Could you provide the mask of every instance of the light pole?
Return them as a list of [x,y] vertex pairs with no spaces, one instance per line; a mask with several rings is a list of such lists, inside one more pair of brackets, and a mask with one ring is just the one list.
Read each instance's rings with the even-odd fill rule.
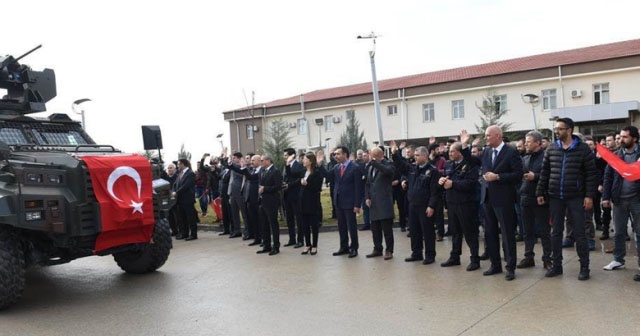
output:
[[329,137],[325,139],[325,152],[328,152],[330,150],[329,145],[329,141],[333,138]]
[[537,125],[535,112],[535,108],[539,103],[539,98],[537,95],[533,94],[525,94],[521,96],[523,97],[522,98],[525,103],[531,104],[532,108],[532,112],[534,125],[534,130],[537,131]]
[[224,134],[225,133],[221,133],[217,135],[216,138],[219,142],[221,147],[221,150],[224,150],[223,142],[222,138]]
[[379,36],[372,32],[368,35],[364,36],[361,35],[357,36],[357,39],[372,39],[373,42],[372,49],[369,53],[371,66],[372,78],[372,84],[377,125],[379,143],[383,143],[383,137],[380,107],[378,88],[376,73],[375,62],[375,54],[376,40]]
[[87,98],[82,98],[84,99],[79,99],[73,102],[71,107],[74,112],[81,115],[82,125],[83,130],[86,130],[85,117],[84,111],[85,112],[84,108],[81,108],[78,112],[78,107],[83,103],[91,101],[91,99]]
[[318,126],[319,132],[319,147],[322,147],[321,140],[321,130],[324,123],[324,120],[321,118],[316,118],[314,121],[317,126]]

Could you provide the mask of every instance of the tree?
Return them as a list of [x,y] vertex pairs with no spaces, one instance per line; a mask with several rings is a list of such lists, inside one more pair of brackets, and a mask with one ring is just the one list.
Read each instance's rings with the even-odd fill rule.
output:
[[359,149],[367,149],[368,146],[365,138],[364,137],[364,131],[360,132],[359,129],[360,124],[358,120],[354,117],[350,118],[345,131],[341,134],[340,139],[338,144],[344,146],[348,148],[350,152],[355,152]]
[[284,149],[292,147],[293,142],[289,134],[289,130],[285,127],[285,123],[281,118],[272,122],[269,128],[265,133],[264,147],[264,151],[271,156],[273,163],[278,169],[282,170],[285,164],[283,156]]
[[178,153],[178,159],[186,159],[189,161],[191,161],[191,157],[192,157],[191,153],[186,151],[184,147],[184,143],[182,143],[180,149]]
[[154,157],[155,151],[149,150],[144,150],[143,152],[139,152],[139,154],[149,160],[150,160]]
[[481,125],[475,124],[476,129],[479,134],[484,135],[486,128],[491,125],[498,125],[502,130],[503,134],[509,130],[512,127],[513,123],[504,123],[499,120],[509,111],[506,109],[501,107],[499,102],[497,102],[497,97],[496,92],[490,90],[487,95],[483,97],[482,105],[475,104],[481,113],[480,117],[481,121]]

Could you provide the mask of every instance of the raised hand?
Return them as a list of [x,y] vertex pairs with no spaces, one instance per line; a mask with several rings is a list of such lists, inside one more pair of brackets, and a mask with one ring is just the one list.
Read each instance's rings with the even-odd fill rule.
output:
[[460,133],[460,142],[463,144],[469,143],[468,142],[470,138],[470,136],[468,133],[466,129],[462,129]]
[[323,151],[319,151],[317,154],[317,163],[318,165],[322,165],[322,164],[324,160],[324,153]]
[[400,144],[399,149],[401,150],[405,148],[406,146],[406,141],[402,141]]
[[431,145],[435,143],[436,143],[436,139],[435,136],[431,135],[433,136],[430,136],[429,140],[429,144]]

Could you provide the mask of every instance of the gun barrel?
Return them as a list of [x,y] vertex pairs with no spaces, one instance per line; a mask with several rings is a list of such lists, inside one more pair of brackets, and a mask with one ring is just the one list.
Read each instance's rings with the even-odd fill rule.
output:
[[42,47],[42,44],[41,44],[30,50],[24,54],[15,59],[14,63],[15,62],[19,62],[18,61],[32,53]]

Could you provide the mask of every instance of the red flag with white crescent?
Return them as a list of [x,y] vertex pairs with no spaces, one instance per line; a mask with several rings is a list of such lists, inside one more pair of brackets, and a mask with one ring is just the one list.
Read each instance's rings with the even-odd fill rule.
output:
[[100,206],[101,218],[101,232],[97,238],[94,251],[98,252],[116,246],[134,243],[146,243],[151,241],[155,222],[154,218],[152,188],[152,175],[149,160],[139,155],[124,155],[120,156],[79,156],[86,164],[89,170],[93,189]]
[[600,156],[617,172],[626,180],[630,182],[634,182],[640,179],[640,162],[627,163],[616,154],[612,152],[604,146],[597,144],[597,151]]

